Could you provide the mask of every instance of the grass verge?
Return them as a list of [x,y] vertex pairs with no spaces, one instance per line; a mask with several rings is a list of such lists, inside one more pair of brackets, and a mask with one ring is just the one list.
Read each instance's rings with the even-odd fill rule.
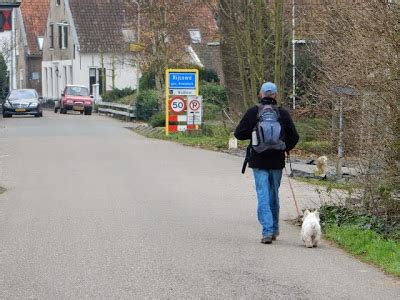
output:
[[323,205],[320,210],[321,218],[321,224],[325,233],[325,238],[329,239],[353,255],[354,255],[366,262],[374,264],[386,272],[394,275],[400,277],[400,224],[394,220],[387,219],[383,216],[378,216],[341,206],[329,205]]
[[350,253],[358,257],[364,261],[376,265],[386,272],[394,275],[400,277],[400,243],[390,239],[385,239],[379,234],[369,229],[362,229],[355,226],[348,225],[340,226],[330,224],[325,227],[325,238],[333,241]]
[[295,180],[309,184],[326,187],[328,191],[329,190],[336,189],[347,190],[351,189],[350,183],[346,182],[337,182],[329,180],[317,179],[317,178],[297,177],[293,177]]
[[[173,141],[185,145],[198,147],[203,149],[214,150],[221,150],[228,149],[228,143],[231,136],[231,129],[225,128],[223,126],[211,125],[207,125],[203,126],[202,130],[198,132],[186,133],[172,133],[167,136],[166,137],[163,129],[159,128],[151,130],[133,129],[135,131],[147,137],[160,139]],[[240,149],[244,149],[248,146],[248,141],[238,141],[238,146]]]
[[[167,137],[162,133],[146,132],[140,133],[148,137],[175,141],[187,145],[195,146],[207,149],[215,150],[228,149],[228,140],[233,134],[234,128],[227,128],[221,125],[203,125],[201,131],[192,134],[182,133],[177,133],[171,134]],[[298,154],[311,155],[309,154],[317,155],[330,153],[332,146],[330,142],[320,138],[324,133],[329,132],[329,121],[322,119],[312,119],[310,120],[300,120],[295,122],[297,128],[300,136],[300,140],[293,153]],[[249,141],[238,141],[238,145],[239,149],[245,149],[249,143]],[[161,114],[160,118],[164,116]]]

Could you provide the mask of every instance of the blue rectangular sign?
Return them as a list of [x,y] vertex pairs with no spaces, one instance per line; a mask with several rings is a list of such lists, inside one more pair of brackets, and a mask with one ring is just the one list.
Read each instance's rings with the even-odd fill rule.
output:
[[172,72],[170,73],[169,74],[169,89],[195,89],[196,87],[196,73],[180,72]]

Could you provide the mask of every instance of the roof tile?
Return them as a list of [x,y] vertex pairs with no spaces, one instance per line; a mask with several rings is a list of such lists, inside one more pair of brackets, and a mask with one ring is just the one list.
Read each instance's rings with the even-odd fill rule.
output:
[[31,56],[40,56],[41,54],[37,40],[37,36],[44,36],[45,34],[47,19],[49,8],[49,0],[23,0],[20,7],[25,29],[27,37],[28,48]]

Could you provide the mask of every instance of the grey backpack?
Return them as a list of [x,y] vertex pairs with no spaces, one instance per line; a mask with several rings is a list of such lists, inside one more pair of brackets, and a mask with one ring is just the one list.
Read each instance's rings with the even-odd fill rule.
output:
[[274,149],[275,150],[285,150],[286,146],[283,140],[283,130],[282,126],[280,122],[280,114],[278,109],[276,105],[272,105],[268,104],[263,105],[261,104],[258,111],[257,118],[257,124],[253,130],[252,137],[252,147],[258,154],[266,150]]

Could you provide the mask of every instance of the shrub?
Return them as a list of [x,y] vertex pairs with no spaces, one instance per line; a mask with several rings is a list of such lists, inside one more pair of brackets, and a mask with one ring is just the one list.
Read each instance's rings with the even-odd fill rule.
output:
[[137,118],[141,120],[147,120],[159,110],[159,96],[156,90],[144,90],[139,93],[137,97],[136,104],[136,110]]
[[114,90],[108,91],[102,95],[102,101],[107,102],[118,102],[118,100],[130,95],[133,95],[136,91],[130,88],[126,88],[122,89],[115,88]]
[[4,57],[2,53],[0,53],[0,99],[2,99],[6,97],[8,92],[9,86],[8,75],[7,70],[7,66]]
[[139,87],[141,91],[152,89],[155,89],[156,84],[155,83],[155,74],[152,72],[144,72],[140,78],[139,83]]
[[165,125],[165,112],[159,112],[155,114],[150,118],[149,123],[153,128],[156,127],[164,127]]
[[216,83],[202,83],[200,86],[199,90],[199,94],[203,96],[203,99],[205,103],[212,103],[221,106],[225,106],[227,102],[227,96],[225,87]]
[[215,120],[220,118],[221,116],[221,107],[215,104],[205,102],[203,106],[204,107],[203,110],[204,115],[203,118],[205,120]]
[[215,70],[206,68],[204,69],[199,69],[199,80],[203,82],[212,82],[219,83],[220,81],[218,75]]
[[297,149],[312,153],[318,155],[323,155],[328,153],[332,153],[334,149],[332,143],[328,141],[310,141],[308,142],[300,140],[299,144],[297,145]]

